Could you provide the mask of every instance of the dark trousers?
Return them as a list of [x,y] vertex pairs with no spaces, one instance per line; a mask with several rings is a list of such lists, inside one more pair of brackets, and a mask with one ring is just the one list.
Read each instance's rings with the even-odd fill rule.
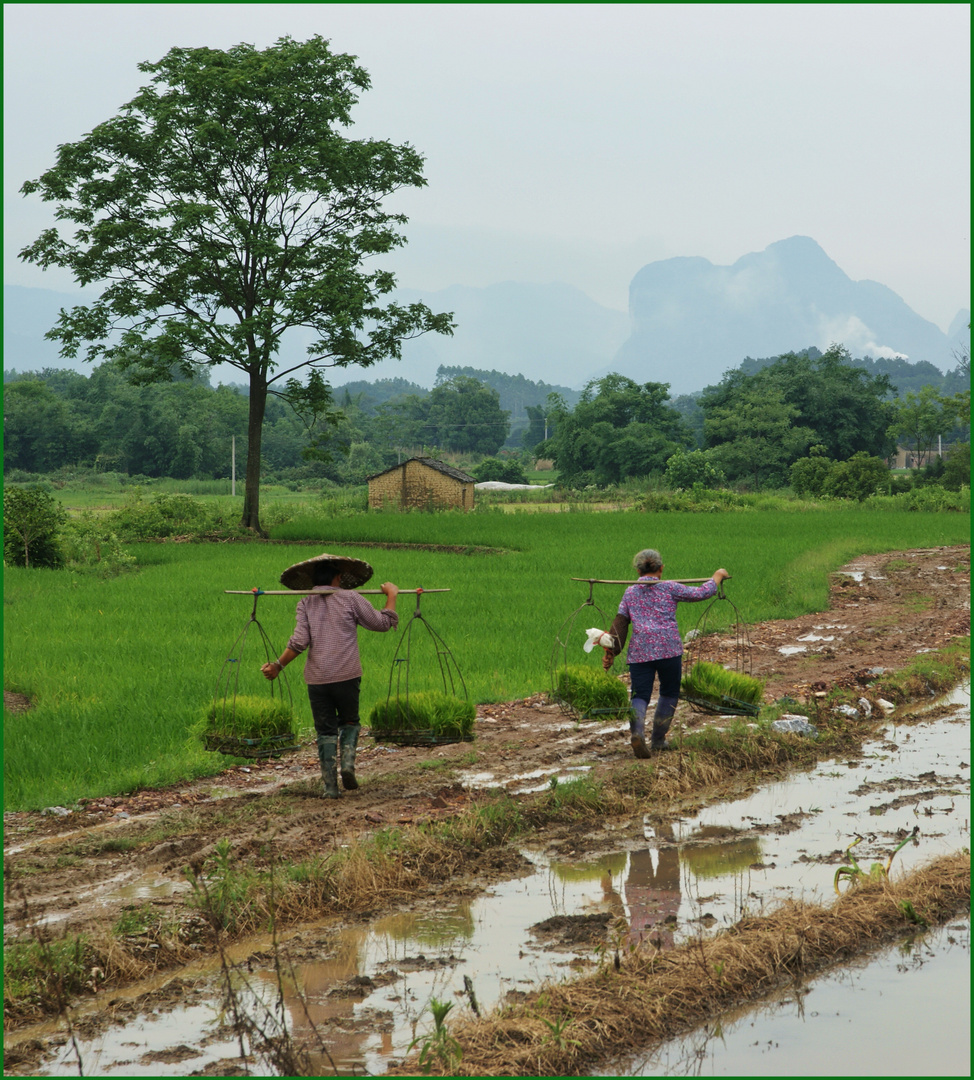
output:
[[308,693],[317,736],[337,736],[339,725],[359,725],[359,698],[361,678],[357,678],[341,682],[321,684],[308,684]]
[[656,677],[659,677],[659,696],[674,699],[679,698],[682,672],[682,656],[668,658],[629,664],[631,680],[631,697],[650,703]]

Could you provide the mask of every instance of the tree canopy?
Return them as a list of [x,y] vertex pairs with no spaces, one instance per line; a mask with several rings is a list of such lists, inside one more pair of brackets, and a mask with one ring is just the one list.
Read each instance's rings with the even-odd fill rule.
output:
[[743,368],[728,372],[719,385],[706,388],[699,399],[705,417],[704,434],[706,445],[717,450],[720,463],[730,478],[749,477],[756,482],[786,482],[789,467],[813,444],[824,446],[824,454],[835,460],[846,460],[858,452],[885,458],[896,449],[888,431],[895,410],[890,399],[895,391],[886,374],[875,375],[861,367],[852,366],[847,350],[834,344],[823,354],[786,354],[748,375]]
[[[149,379],[170,379],[172,371],[226,363],[247,374],[249,390],[247,479],[242,524],[259,531],[260,445],[268,392],[277,393],[314,415],[328,408],[330,393],[320,371],[400,357],[402,340],[429,331],[452,333],[452,319],[417,303],[404,306],[384,300],[396,285],[392,273],[363,267],[363,262],[403,244],[404,216],[383,211],[382,200],[402,187],[423,187],[422,158],[411,146],[343,136],[359,94],[370,86],[367,72],[350,56],[332,52],[327,40],[316,36],[302,43],[285,36],[263,51],[242,43],[230,49],[172,48],[159,62],[138,65],[152,79],[119,113],[76,142],[59,146],[55,166],[20,189],[55,204],[57,220],[75,226],[71,236],[51,227],[20,253],[27,262],[68,268],[81,286],[97,285],[103,290],[96,301],[63,312],[48,337],[60,341],[62,354],[73,358],[87,342],[87,358],[107,357]],[[281,370],[276,360],[283,334],[296,328],[312,331],[306,359]],[[311,369],[306,386],[292,376],[304,367]]]
[[553,454],[562,481],[575,484],[589,482],[602,485],[616,483],[630,476],[642,476],[664,469],[668,458],[677,450],[690,445],[690,435],[679,414],[665,403],[668,398],[668,384],[650,382],[641,385],[615,372],[587,384],[573,413],[561,408],[554,414],[555,432],[544,446]]

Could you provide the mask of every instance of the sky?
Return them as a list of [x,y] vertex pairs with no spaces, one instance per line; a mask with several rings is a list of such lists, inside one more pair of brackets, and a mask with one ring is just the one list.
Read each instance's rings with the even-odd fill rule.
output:
[[269,46],[280,37],[326,36],[335,50],[356,55],[373,82],[355,109],[352,134],[409,142],[425,156],[428,187],[399,194],[389,206],[409,216],[409,246],[386,261],[404,287],[428,290],[511,281],[567,281],[607,307],[628,310],[628,284],[642,265],[675,256],[701,256],[720,266],[793,235],[810,235],[851,278],[880,281],[943,331],[970,299],[970,7],[966,4],[10,4],[4,4],[4,282],[73,292],[69,275],[20,263],[16,253],[54,222],[50,205],[19,195],[20,185],[52,166],[57,145],[74,141],[117,112],[147,80],[136,64],[160,59],[171,47]]

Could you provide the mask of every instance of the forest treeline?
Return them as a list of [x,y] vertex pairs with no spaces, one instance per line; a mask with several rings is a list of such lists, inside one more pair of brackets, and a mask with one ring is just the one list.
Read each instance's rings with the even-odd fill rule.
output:
[[[412,453],[447,452],[483,457],[521,448],[554,459],[563,481],[577,485],[614,483],[629,477],[663,473],[675,454],[697,463],[701,479],[746,482],[755,487],[788,483],[792,464],[809,456],[843,462],[858,453],[888,461],[898,445],[912,448],[920,465],[938,440],[948,445],[967,441],[970,377],[965,357],[946,375],[929,363],[853,358],[839,346],[756,360],[749,358],[701,393],[670,398],[666,384],[636,382],[614,373],[590,382],[583,392],[496,371],[441,366],[432,390],[403,379],[359,380],[334,389],[323,432],[312,431],[284,399],[269,398],[262,447],[262,472],[281,479],[323,478],[352,484]],[[139,384],[112,362],[104,362],[86,375],[70,370],[5,371],[4,472],[36,475],[77,467],[132,476],[213,479],[230,476],[232,436],[236,438],[237,476],[246,469],[247,388],[210,385],[205,377]]]

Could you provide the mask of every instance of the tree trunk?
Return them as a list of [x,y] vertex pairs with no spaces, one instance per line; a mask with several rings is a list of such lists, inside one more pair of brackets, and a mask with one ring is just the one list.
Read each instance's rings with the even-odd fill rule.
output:
[[243,511],[240,523],[242,527],[251,529],[261,536],[266,535],[260,526],[259,515],[259,506],[262,428],[267,398],[267,384],[263,376],[251,375],[250,387],[248,429],[248,451]]

